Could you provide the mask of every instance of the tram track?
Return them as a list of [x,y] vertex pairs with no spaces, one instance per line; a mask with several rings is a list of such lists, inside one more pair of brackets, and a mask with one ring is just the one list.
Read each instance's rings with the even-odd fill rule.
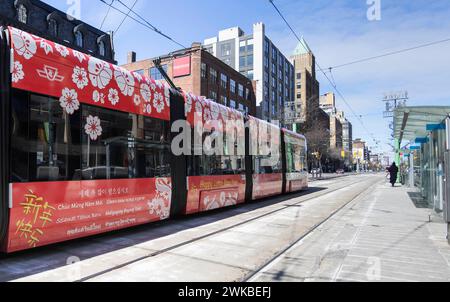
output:
[[[326,190],[317,194],[311,192],[312,195],[306,198],[296,202],[287,204],[285,203],[278,208],[256,216],[209,233],[172,245],[168,247],[137,258],[84,277],[74,281],[76,282],[85,282],[120,269],[145,260],[165,254],[172,251],[192,244],[225,232],[261,219],[270,216],[312,200],[328,195],[349,187],[350,186],[355,186],[361,183],[368,182],[367,178],[350,184],[348,184],[348,178],[346,178],[342,181],[344,184],[332,189]],[[253,276],[263,269],[268,265],[274,261],[293,246],[294,246],[309,234],[306,234],[284,249],[262,265],[249,277],[244,277],[243,281],[249,280]],[[344,207],[356,199],[371,187],[370,185],[368,188],[354,197],[344,205],[335,211],[327,218],[308,232],[310,233],[338,213]],[[307,194],[302,196],[308,196]]]
[[[272,257],[259,266],[258,265],[257,269],[247,275],[240,281],[243,282],[251,282],[256,279],[257,276],[261,274],[271,265],[276,261],[280,259],[307,237],[335,216],[341,211],[360,197],[367,193],[372,187],[370,185],[369,187],[356,194],[350,200],[339,207],[335,210],[328,216],[324,219],[312,227],[310,230],[303,234],[298,238],[283,249],[277,253]],[[381,183],[382,181],[377,182]]]

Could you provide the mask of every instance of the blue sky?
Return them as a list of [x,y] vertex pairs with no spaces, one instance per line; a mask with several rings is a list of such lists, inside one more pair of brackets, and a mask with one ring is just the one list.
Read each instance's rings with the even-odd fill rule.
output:
[[[299,35],[303,35],[315,54],[318,62],[323,69],[359,59],[435,41],[450,38],[450,0],[381,0],[381,20],[370,22],[367,18],[368,5],[365,0],[274,0]],[[409,90],[410,105],[450,105],[450,95],[447,89],[450,85],[450,42],[439,45],[334,70],[333,76],[339,89],[357,114],[362,116],[365,125],[381,144],[377,151],[390,151],[388,121],[382,118],[384,106],[381,100],[385,91]],[[266,25],[267,34],[286,55],[290,54],[298,43],[267,0],[168,0],[164,1],[138,0],[135,9],[157,27],[184,45],[189,45],[195,41],[201,42],[205,38],[215,36],[220,29],[237,26],[250,33],[253,22],[263,21]],[[118,63],[125,63],[127,51],[136,50],[139,59],[157,56],[178,49],[178,46],[152,32],[131,20],[127,20],[114,38]],[[97,0],[81,0],[81,19],[94,26],[99,27],[107,11],[107,6]],[[362,127],[343,101],[337,96],[337,106],[346,112],[354,127],[354,138],[361,137],[374,146],[369,134]],[[115,30],[123,16],[111,10],[103,30]],[[44,0],[48,3],[64,11],[70,7],[66,0]],[[324,77],[318,72],[322,94],[333,90]],[[121,0],[130,6],[136,0]]]

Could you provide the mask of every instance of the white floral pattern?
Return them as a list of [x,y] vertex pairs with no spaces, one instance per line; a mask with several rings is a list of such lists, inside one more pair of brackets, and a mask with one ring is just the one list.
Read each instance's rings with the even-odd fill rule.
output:
[[15,61],[14,64],[12,74],[12,81],[13,83],[17,83],[21,80],[24,79],[25,74],[24,73],[22,64],[18,61]]
[[76,84],[79,89],[83,89],[88,85],[88,81],[86,69],[76,66],[73,71],[72,77],[72,81]]
[[205,108],[204,110],[203,117],[204,115],[204,119],[206,122],[211,121],[211,110],[209,108]]
[[14,46],[14,48],[18,55],[22,56],[26,59],[28,60],[32,58],[35,54],[37,50],[37,46],[35,41],[31,35],[25,32],[16,29],[12,29],[12,38]]
[[155,183],[158,195],[162,197],[164,199],[168,201],[170,201],[171,197],[171,192],[172,192],[170,180],[166,178],[158,178]]
[[217,103],[213,102],[210,103],[211,111],[210,109],[211,117],[214,121],[215,120],[219,119],[220,111],[219,105]]
[[164,100],[162,94],[157,92],[154,95],[153,105],[157,112],[160,113],[164,110],[165,106]]
[[170,210],[171,192],[172,192],[170,180],[163,178],[158,178],[156,181],[156,195],[152,200],[148,202],[149,211],[150,215],[155,215],[159,217],[159,219],[163,220],[169,218],[170,214]]
[[190,113],[192,110],[192,96],[190,94],[186,94],[185,103],[185,111],[186,115]]
[[142,75],[136,72],[133,72],[134,77],[135,77],[138,82],[139,83],[143,81],[143,79]]
[[65,58],[66,57],[70,54],[68,49],[65,46],[55,43],[55,49],[59,52],[61,56]]
[[203,106],[201,102],[197,100],[195,103],[195,111],[198,113],[202,113],[203,109]]
[[85,59],[86,61],[86,56],[82,53],[78,51],[74,50],[72,50],[73,54],[79,61],[81,64]]
[[151,98],[151,93],[149,85],[148,85],[144,83],[140,85],[140,91],[141,95],[145,102],[149,102]]
[[91,57],[90,56],[88,65],[89,77],[93,86],[96,87],[100,89],[104,89],[110,82],[112,78],[112,71],[108,63],[105,62],[93,57]]
[[116,67],[114,72],[114,76],[117,84],[123,95],[127,96],[131,96],[134,92],[134,88],[135,82],[133,75],[129,71],[122,68]]
[[108,99],[113,106],[116,106],[119,102],[119,95],[117,90],[111,88],[109,91]]
[[85,126],[85,132],[89,137],[92,141],[96,141],[102,134],[102,128],[100,119],[96,116],[95,117],[90,115],[87,118],[87,122]]
[[136,106],[139,106],[141,103],[141,97],[139,95],[135,94],[134,97],[133,101]]
[[104,104],[105,102],[105,96],[104,94],[99,92],[100,91],[95,90],[93,93],[93,100],[95,103],[99,103]]
[[153,113],[152,112],[152,105],[150,103],[146,103],[145,105],[144,103],[144,110],[143,108],[144,113],[149,114]]
[[164,89],[164,95],[166,103],[166,106],[169,107],[170,107],[170,90],[168,86],[165,86]]
[[149,211],[151,215],[155,215],[157,216],[162,220],[169,218],[170,214],[169,207],[167,207],[165,202],[163,198],[159,197],[155,197],[152,201],[148,202],[149,210]]
[[45,39],[41,39],[40,43],[40,47],[43,49],[47,56],[49,53],[53,53],[53,48],[50,43],[48,43]]
[[78,95],[76,91],[74,89],[64,88],[62,92],[62,95],[59,100],[61,107],[65,109],[66,112],[70,115],[72,115],[75,111],[79,109],[80,104],[78,100]]

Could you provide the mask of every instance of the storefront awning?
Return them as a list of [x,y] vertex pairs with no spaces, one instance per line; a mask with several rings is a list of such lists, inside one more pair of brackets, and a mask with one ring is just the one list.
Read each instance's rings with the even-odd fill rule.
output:
[[394,137],[401,142],[409,142],[421,137],[427,137],[430,128],[434,125],[439,125],[443,123],[446,117],[450,115],[450,106],[424,106],[422,107],[405,107],[397,108],[394,113]]

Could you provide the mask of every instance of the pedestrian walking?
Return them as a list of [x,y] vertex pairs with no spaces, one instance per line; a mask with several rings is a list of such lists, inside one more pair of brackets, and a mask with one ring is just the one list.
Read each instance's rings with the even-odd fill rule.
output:
[[395,162],[388,168],[388,171],[390,175],[390,182],[392,185],[392,187],[395,187],[395,184],[397,181],[399,170]]

